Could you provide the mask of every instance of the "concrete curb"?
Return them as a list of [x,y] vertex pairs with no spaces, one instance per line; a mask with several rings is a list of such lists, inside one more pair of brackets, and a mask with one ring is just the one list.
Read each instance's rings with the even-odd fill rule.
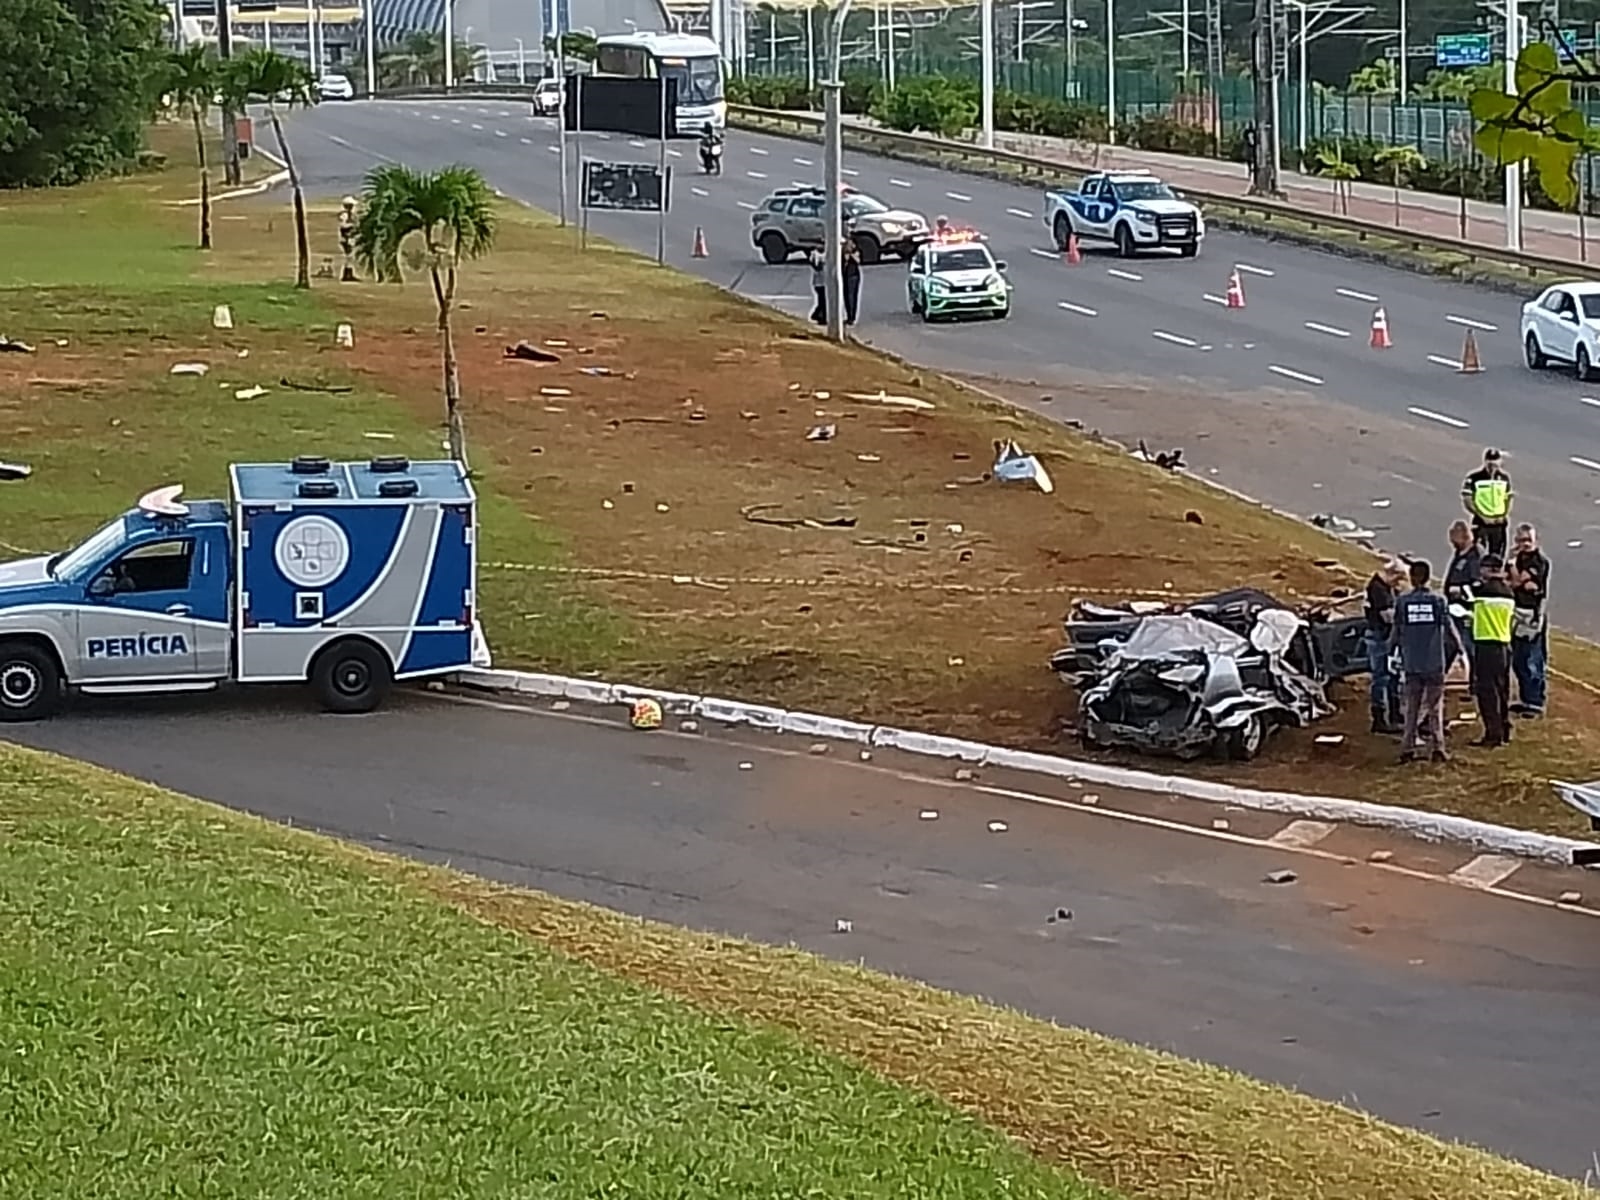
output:
[[598,705],[630,704],[643,697],[656,700],[667,713],[820,740],[830,740],[1137,791],[1338,822],[1388,828],[1428,841],[1461,843],[1484,850],[1559,865],[1573,865],[1575,852],[1596,849],[1591,843],[1425,811],[1308,794],[1259,790],[1000,747],[983,743],[728,700],[545,673],[494,669],[461,671],[453,678],[466,687]]

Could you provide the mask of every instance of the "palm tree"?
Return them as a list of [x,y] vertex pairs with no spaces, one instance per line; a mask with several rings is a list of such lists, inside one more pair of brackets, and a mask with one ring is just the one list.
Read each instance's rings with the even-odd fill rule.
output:
[[263,48],[254,48],[227,60],[222,70],[221,89],[224,106],[241,113],[252,102],[265,104],[278,148],[290,179],[295,219],[297,262],[296,287],[310,288],[309,246],[304,199],[299,176],[282,128],[280,108],[308,107],[315,102],[315,86],[309,67],[303,62]]
[[1408,175],[1427,166],[1427,160],[1414,145],[1399,144],[1384,147],[1376,151],[1374,160],[1377,165],[1390,167],[1392,172],[1395,222],[1397,227],[1401,224],[1400,188],[1402,174]]
[[380,281],[402,282],[401,253],[407,241],[421,239],[421,259],[429,272],[437,309],[449,446],[452,458],[466,465],[465,440],[460,412],[460,380],[452,327],[459,268],[465,261],[481,257],[491,251],[497,226],[492,189],[478,171],[458,164],[433,172],[419,172],[399,164],[375,167],[366,177],[361,210],[353,236],[357,263]]
[[1338,142],[1332,148],[1319,150],[1317,156],[1319,168],[1318,173],[1335,181],[1335,204],[1348,216],[1350,183],[1359,178],[1360,172],[1357,165],[1345,159],[1343,144]]
[[[443,85],[444,80],[444,43],[441,35],[427,32],[415,32],[406,36],[397,48],[384,54],[378,63],[379,85],[385,88]],[[454,76],[460,78],[470,75],[481,53],[465,42],[457,40],[454,49]]]
[[172,105],[189,116],[192,122],[198,162],[200,213],[199,246],[203,251],[212,249],[211,204],[206,143],[206,120],[218,88],[219,66],[211,47],[199,43],[168,53],[165,91]]

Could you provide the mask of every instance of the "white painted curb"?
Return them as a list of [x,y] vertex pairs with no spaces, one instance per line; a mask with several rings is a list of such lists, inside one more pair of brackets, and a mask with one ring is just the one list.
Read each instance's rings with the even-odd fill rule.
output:
[[655,699],[666,712],[722,723],[825,740],[833,740],[1149,793],[1175,796],[1255,810],[1393,829],[1424,840],[1457,842],[1503,854],[1563,865],[1572,865],[1574,850],[1593,848],[1591,843],[1419,810],[1301,793],[1267,791],[1005,748],[982,743],[718,698],[549,674],[509,670],[468,670],[457,674],[454,681],[473,688],[519,693],[594,705],[630,704],[641,698]]

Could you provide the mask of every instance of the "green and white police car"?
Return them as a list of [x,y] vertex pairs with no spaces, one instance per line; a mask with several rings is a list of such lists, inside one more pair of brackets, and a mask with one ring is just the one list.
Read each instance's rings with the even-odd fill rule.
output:
[[970,316],[1006,318],[1010,311],[1013,286],[1006,276],[1006,263],[996,261],[978,234],[965,232],[939,235],[919,248],[911,260],[907,286],[910,311],[927,322]]

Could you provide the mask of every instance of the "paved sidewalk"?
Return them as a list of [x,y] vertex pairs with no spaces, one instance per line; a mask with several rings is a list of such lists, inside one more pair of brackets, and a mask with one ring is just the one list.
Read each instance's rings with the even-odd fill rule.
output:
[[[996,147],[1080,167],[1149,169],[1176,186],[1244,195],[1248,186],[1248,170],[1242,163],[1083,143],[1032,135],[996,132]],[[1351,184],[1348,216],[1446,237],[1462,238],[1460,200],[1449,196],[1401,189],[1397,212],[1394,189],[1373,183],[1355,182]],[[1523,248],[1534,253],[1580,261],[1600,261],[1600,220],[1580,221],[1576,215],[1525,209],[1523,215]],[[1284,170],[1279,176],[1289,207],[1306,211],[1341,212],[1332,180]],[[1503,209],[1493,202],[1467,201],[1466,241],[1497,248],[1505,246]]]

